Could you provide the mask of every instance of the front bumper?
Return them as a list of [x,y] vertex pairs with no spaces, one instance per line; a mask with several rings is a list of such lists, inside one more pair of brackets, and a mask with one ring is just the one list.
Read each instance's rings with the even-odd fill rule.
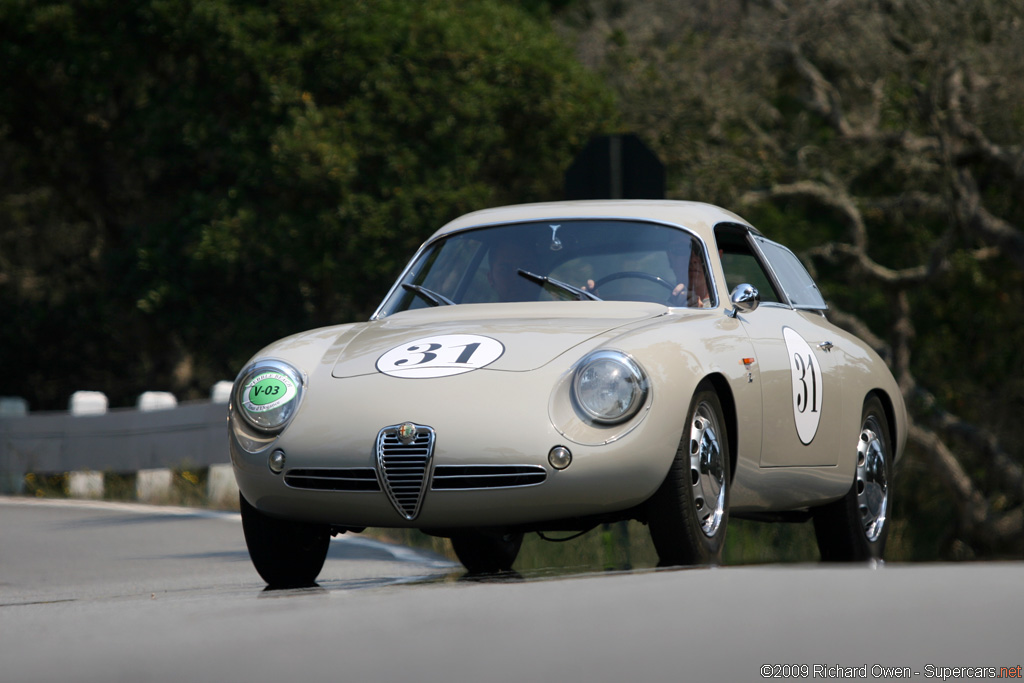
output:
[[[342,397],[310,393],[292,424],[279,437],[255,447],[240,441],[236,425],[231,429],[230,450],[239,487],[249,502],[268,515],[347,527],[459,528],[534,524],[577,517],[608,514],[634,507],[650,497],[663,480],[679,440],[679,426],[658,418],[654,409],[639,425],[611,443],[586,445],[570,441],[551,424],[547,397],[511,407],[507,399],[539,383],[530,373],[502,373],[503,392],[497,393],[483,371],[445,379],[445,396],[473,399],[428,402],[410,390],[409,381],[375,376],[334,380],[331,388],[345,386],[345,396],[368,395],[386,381],[392,389],[386,402],[351,404]],[[423,490],[415,514],[395,503],[377,457],[379,431],[406,421],[431,429],[435,437],[430,461],[424,473]],[[548,462],[548,452],[557,445],[572,451],[572,464],[564,470],[555,470]],[[268,469],[268,456],[276,449],[284,451],[288,463],[280,475]]]

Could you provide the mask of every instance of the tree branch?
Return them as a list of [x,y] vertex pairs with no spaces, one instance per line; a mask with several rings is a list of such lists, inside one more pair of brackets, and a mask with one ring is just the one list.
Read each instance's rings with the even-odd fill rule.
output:
[[985,242],[999,247],[1015,264],[1024,271],[1024,234],[1008,222],[990,213],[983,204],[979,190],[971,172],[966,169],[959,169],[956,174],[953,183],[956,195],[954,208],[961,224],[969,231]]
[[[848,225],[852,244],[832,242],[811,250],[808,255],[834,262],[844,258],[853,260],[863,274],[877,282],[889,286],[903,288],[918,284],[933,278],[949,267],[946,259],[951,243],[950,233],[937,241],[928,264],[897,270],[881,265],[867,255],[868,242],[866,225],[862,214],[851,197],[844,191],[813,181],[802,181],[796,183],[775,186],[768,190],[747,192],[740,199],[740,204],[745,206],[765,201],[782,201],[792,199],[805,199],[813,201],[838,213]],[[932,209],[938,210],[938,205],[930,198],[926,201]],[[916,197],[916,201],[924,203],[926,195]]]
[[978,156],[990,163],[1002,167],[1009,172],[1018,184],[1024,185],[1024,147],[1017,146],[1007,147],[993,143],[978,126],[971,122],[964,114],[963,105],[968,102],[974,109],[978,107],[977,98],[972,88],[968,87],[965,83],[969,78],[962,65],[957,65],[951,69],[945,83],[948,90],[946,108],[951,131],[973,148],[960,154],[966,160],[971,156]]

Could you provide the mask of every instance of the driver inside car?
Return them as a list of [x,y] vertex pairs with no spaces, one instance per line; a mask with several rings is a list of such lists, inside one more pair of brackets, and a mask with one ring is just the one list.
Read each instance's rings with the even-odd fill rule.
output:
[[[681,234],[672,238],[665,251],[669,266],[675,278],[675,283],[665,303],[670,306],[696,308],[711,308],[713,304],[702,255],[699,249],[688,236]],[[589,279],[581,289],[597,295],[597,286],[594,279]]]
[[670,244],[667,250],[669,264],[676,277],[677,283],[673,289],[668,302],[670,305],[695,308],[710,308],[712,303],[702,256],[696,245],[687,243],[691,240],[675,238]]

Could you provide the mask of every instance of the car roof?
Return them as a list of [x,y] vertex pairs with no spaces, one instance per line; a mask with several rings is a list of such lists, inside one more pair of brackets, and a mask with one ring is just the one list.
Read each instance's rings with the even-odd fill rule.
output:
[[645,220],[681,226],[691,230],[707,243],[713,244],[713,228],[722,222],[751,226],[746,220],[732,212],[714,205],[700,202],[669,200],[584,200],[512,205],[485,209],[466,214],[446,224],[431,236],[431,241],[441,235],[484,226],[517,222],[598,218],[605,219]]

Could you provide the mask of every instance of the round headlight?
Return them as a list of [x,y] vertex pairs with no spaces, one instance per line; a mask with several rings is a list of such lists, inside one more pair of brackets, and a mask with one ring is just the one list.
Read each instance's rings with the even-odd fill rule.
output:
[[235,383],[235,401],[236,410],[249,425],[263,432],[276,432],[284,428],[294,415],[297,409],[302,389],[301,375],[296,369],[281,361],[266,360],[258,362],[243,372]]
[[574,395],[579,406],[593,421],[605,424],[615,424],[633,417],[645,402],[648,390],[648,380],[641,367],[625,354],[615,351],[600,351],[587,356],[577,368],[573,383]]

